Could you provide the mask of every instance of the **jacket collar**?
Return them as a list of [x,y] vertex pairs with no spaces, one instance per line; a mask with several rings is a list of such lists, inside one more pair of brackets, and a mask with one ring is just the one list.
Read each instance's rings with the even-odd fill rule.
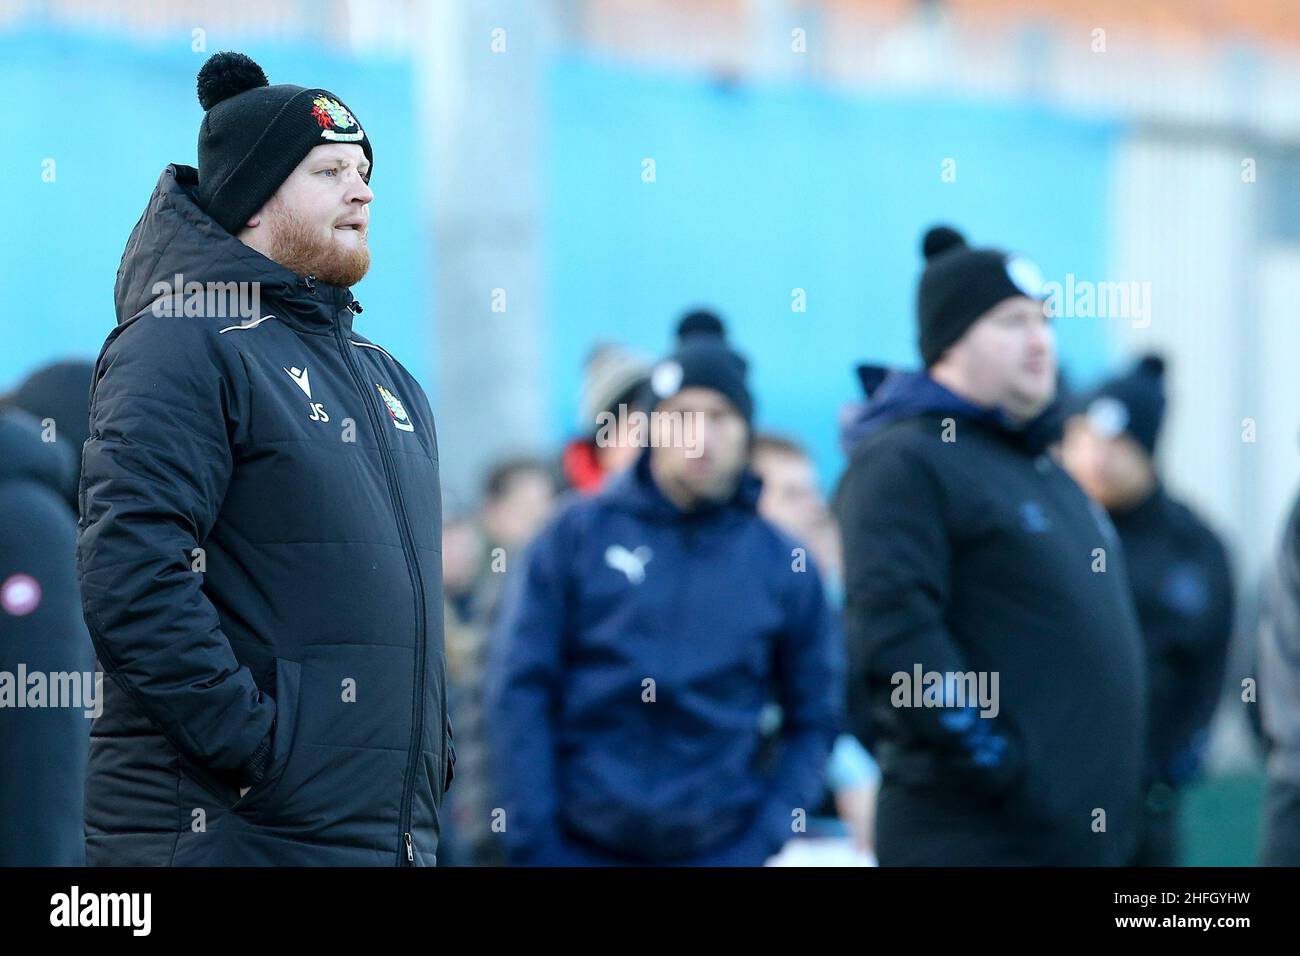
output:
[[925,416],[952,416],[975,424],[1011,445],[1031,454],[1036,454],[1044,449],[1050,438],[1048,430],[1039,426],[1044,416],[1022,425],[1015,422],[1002,409],[979,406],[953,392],[922,371],[910,372],[885,369],[877,366],[863,366],[857,370],[868,400],[847,408],[841,420],[841,445],[848,456],[870,436],[893,422]]
[[1168,499],[1162,484],[1158,480],[1150,493],[1141,501],[1129,507],[1109,512],[1114,524],[1119,528],[1133,529],[1159,523],[1165,513]]
[[615,503],[645,517],[667,522],[680,521],[703,521],[721,518],[729,514],[755,514],[762,485],[761,479],[747,467],[742,471],[733,494],[724,501],[707,503],[689,511],[684,511],[666,496],[655,481],[650,466],[653,448],[645,448],[633,466],[612,480],[603,494]]

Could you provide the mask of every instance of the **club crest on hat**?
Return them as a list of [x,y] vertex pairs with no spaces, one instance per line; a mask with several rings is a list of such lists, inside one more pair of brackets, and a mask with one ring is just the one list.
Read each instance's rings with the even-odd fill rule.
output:
[[1104,438],[1113,438],[1123,433],[1128,426],[1130,419],[1129,409],[1124,403],[1110,396],[1102,396],[1091,403],[1087,411],[1087,418],[1097,432]]
[[411,422],[400,400],[389,390],[383,386],[376,383],[377,388],[397,429],[410,432],[414,430]]
[[338,142],[358,142],[366,135],[353,116],[341,103],[330,97],[322,95],[313,99],[312,114],[322,129],[321,137]]
[[669,360],[661,363],[654,369],[651,378],[651,387],[657,398],[666,398],[677,393],[681,385],[684,374],[683,368],[678,362]]
[[1015,286],[1029,298],[1042,298],[1045,281],[1040,269],[1033,261],[1021,256],[1010,256],[1006,262],[1006,269],[1008,276]]

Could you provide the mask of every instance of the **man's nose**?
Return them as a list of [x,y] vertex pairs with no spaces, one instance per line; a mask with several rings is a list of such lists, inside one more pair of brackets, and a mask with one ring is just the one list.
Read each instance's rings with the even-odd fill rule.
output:
[[1040,321],[1033,324],[1030,345],[1035,352],[1046,352],[1051,350],[1054,340],[1052,327],[1045,321]]
[[368,204],[372,201],[374,196],[373,192],[365,181],[358,173],[355,177],[348,199],[349,202],[358,202],[364,205]]
[[695,447],[702,451],[708,451],[714,439],[714,430],[707,414],[695,412],[688,412],[692,419],[686,425],[693,433]]

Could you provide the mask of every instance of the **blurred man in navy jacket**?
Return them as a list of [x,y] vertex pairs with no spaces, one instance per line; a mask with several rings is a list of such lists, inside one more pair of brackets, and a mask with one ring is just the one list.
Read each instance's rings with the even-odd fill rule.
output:
[[[544,531],[529,550],[523,572],[511,583],[496,638],[488,704],[502,836],[511,862],[538,865],[760,865],[797,832],[820,798],[824,765],[841,722],[842,641],[815,567],[801,548],[756,513],[760,482],[746,467],[753,409],[744,359],[728,347],[720,320],[708,313],[694,313],[681,322],[677,351],[652,371],[648,406],[664,421],[681,423],[676,438],[651,426],[651,446],[601,494],[572,502]],[[782,742],[773,766],[764,766],[760,714],[773,695],[783,708]]]

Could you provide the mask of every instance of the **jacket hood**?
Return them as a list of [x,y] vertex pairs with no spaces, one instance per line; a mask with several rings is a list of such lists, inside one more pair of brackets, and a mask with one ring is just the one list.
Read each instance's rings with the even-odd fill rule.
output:
[[604,494],[614,503],[632,512],[654,520],[669,521],[689,517],[702,519],[712,516],[719,516],[729,512],[756,513],[762,485],[761,479],[747,467],[743,470],[733,495],[725,501],[704,505],[689,512],[684,512],[664,495],[654,480],[650,467],[652,448],[645,448],[634,465],[610,481]]
[[28,481],[44,486],[70,502],[76,502],[77,464],[67,447],[59,443],[44,441],[40,421],[18,408],[1,408],[0,413],[0,483],[11,481]]
[[846,455],[850,455],[868,437],[894,422],[926,415],[952,415],[979,422],[1005,432],[1020,431],[1001,410],[980,407],[962,398],[934,380],[927,373],[892,370],[882,366],[864,365],[856,371],[867,395],[866,400],[849,405],[840,413],[841,446]]
[[[195,195],[198,183],[197,169],[172,163],[162,173],[147,206],[126,244],[115,286],[115,303],[118,325],[125,322],[159,300],[176,294],[177,275],[182,283],[255,283],[263,315],[273,301],[276,317],[291,324],[300,324],[323,332],[339,314],[350,329],[351,313],[343,308],[353,301],[350,290],[299,276],[250,247],[222,227],[198,205]],[[232,325],[251,318],[233,314]]]

